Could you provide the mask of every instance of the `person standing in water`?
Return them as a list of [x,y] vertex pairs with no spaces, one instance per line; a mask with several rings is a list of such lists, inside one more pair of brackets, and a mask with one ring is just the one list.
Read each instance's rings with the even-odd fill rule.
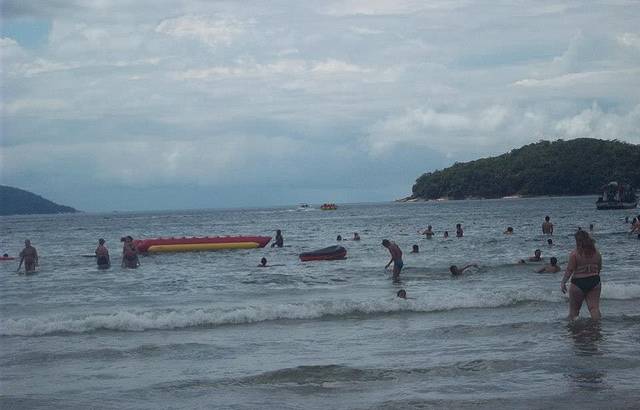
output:
[[398,280],[401,271],[403,266],[402,252],[398,245],[394,242],[385,239],[381,242],[383,246],[388,249],[391,255],[391,258],[385,267],[386,270],[393,262],[393,280]]
[[583,302],[585,300],[592,319],[597,320],[601,319],[601,313],[599,308],[601,289],[600,273],[602,266],[602,258],[600,253],[595,247],[595,242],[586,231],[579,231],[574,235],[576,243],[576,249],[570,253],[567,267],[561,283],[561,291],[566,294],[567,290],[566,282],[571,278],[571,284],[569,290],[569,320],[575,320],[579,314]]
[[456,225],[456,237],[461,238],[459,237],[463,237],[464,233],[462,227],[460,223],[459,223],[457,224]]
[[36,248],[32,246],[30,240],[28,239],[24,241],[25,248],[21,251],[19,255],[21,259],[18,267],[17,271],[19,271],[24,261],[25,273],[29,273],[34,272],[39,264],[38,254]]
[[105,245],[105,240],[101,237],[98,242],[98,246],[95,251],[97,265],[98,269],[108,269],[110,266],[110,259],[108,250]]
[[124,243],[123,248],[122,261],[121,266],[125,268],[129,268],[134,269],[140,266],[137,248],[133,242],[133,238],[131,236],[127,236],[120,239]]
[[272,243],[271,247],[279,247],[279,248],[283,247],[284,240],[280,229],[279,228],[276,232],[274,243]]
[[554,226],[553,223],[550,222],[550,218],[547,214],[547,216],[545,216],[545,220],[542,225],[542,230],[543,234],[552,235],[553,235]]
[[434,237],[434,231],[433,233],[432,226],[430,225],[428,225],[427,229],[422,232],[423,236],[424,234],[427,239],[432,239],[433,235]]

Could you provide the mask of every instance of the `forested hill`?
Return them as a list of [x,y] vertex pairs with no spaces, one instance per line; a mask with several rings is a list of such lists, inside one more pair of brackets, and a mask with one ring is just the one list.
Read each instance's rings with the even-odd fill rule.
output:
[[38,214],[68,213],[79,212],[71,207],[59,205],[30,192],[16,188],[0,185],[0,215]]
[[597,194],[602,186],[611,181],[629,182],[636,188],[640,188],[640,145],[595,139],[583,138],[568,141],[558,140],[553,142],[545,141],[527,145],[496,157],[486,158],[464,163],[457,163],[448,168],[424,174],[416,180],[411,198],[428,199],[446,198],[461,199],[473,197],[488,198],[496,198],[515,195],[531,196],[544,195],[572,195]]

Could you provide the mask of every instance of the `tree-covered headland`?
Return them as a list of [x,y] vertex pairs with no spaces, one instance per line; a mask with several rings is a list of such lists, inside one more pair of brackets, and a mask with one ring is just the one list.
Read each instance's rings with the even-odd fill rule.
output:
[[456,163],[451,167],[421,175],[413,186],[411,199],[433,199],[498,198],[506,196],[576,195],[599,194],[602,186],[611,181],[629,182],[635,188],[640,188],[640,146],[615,140],[611,141],[585,138],[571,140],[543,141],[527,145],[495,157],[486,158],[464,163]]

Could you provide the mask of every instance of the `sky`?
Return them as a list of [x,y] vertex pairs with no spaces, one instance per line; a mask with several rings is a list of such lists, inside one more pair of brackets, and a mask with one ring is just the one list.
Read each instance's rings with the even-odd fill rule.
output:
[[255,207],[303,203],[388,201],[409,195],[418,175],[460,162],[500,154],[536,141],[590,137],[640,143],[640,0],[575,1],[355,0],[332,1],[76,0],[2,0],[0,17],[1,99],[0,183],[29,190],[57,202],[87,211]]

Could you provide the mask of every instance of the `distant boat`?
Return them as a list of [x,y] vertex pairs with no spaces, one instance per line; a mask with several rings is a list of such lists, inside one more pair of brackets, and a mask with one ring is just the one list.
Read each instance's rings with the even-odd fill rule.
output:
[[603,195],[599,197],[596,203],[597,210],[632,209],[637,207],[638,199],[633,188],[629,184],[623,183],[619,183],[614,181],[602,187]]
[[320,209],[323,210],[337,210],[337,205],[334,203],[326,203],[322,205],[321,205]]

